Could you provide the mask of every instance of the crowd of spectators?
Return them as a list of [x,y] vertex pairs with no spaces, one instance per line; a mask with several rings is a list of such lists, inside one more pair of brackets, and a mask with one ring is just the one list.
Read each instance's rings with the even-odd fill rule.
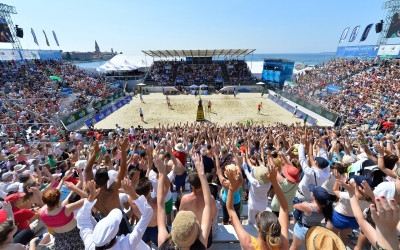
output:
[[[214,62],[210,64],[193,64],[188,62],[178,61],[155,61],[150,69],[150,79],[157,82],[161,85],[174,85],[175,81],[180,84],[185,85],[208,83],[213,82],[217,80],[221,82],[225,80],[229,81],[229,83],[234,85],[246,83],[254,79],[245,61],[237,60],[228,60],[221,62]],[[224,73],[224,69],[226,69],[225,75]]]
[[[61,60],[31,60],[33,61],[9,62],[0,62],[0,75],[2,82],[0,85],[1,110],[0,117],[2,124],[2,132],[7,135],[13,137],[17,134],[22,133],[30,133],[25,131],[29,129],[42,139],[46,136],[49,138],[53,137],[55,133],[44,132],[57,125],[58,118],[64,117],[94,102],[113,94],[116,90],[107,85],[109,84],[105,77],[87,73],[82,69],[76,66]],[[63,89],[71,89],[72,93],[66,96],[61,95]]]
[[[3,140],[0,163],[0,199],[4,200],[0,205],[0,245],[2,249],[24,249],[22,245],[28,245],[30,250],[41,249],[151,249],[156,246],[160,249],[206,249],[212,247],[214,239],[225,225],[231,224],[242,247],[248,249],[299,249],[304,245],[309,249],[336,250],[373,248],[378,249],[399,249],[398,231],[400,219],[400,174],[399,159],[400,151],[399,132],[390,132],[377,141],[370,132],[354,127],[344,129],[303,127],[300,123],[290,124],[276,123],[270,126],[250,122],[243,125],[206,123],[163,125],[150,129],[117,127],[113,131],[92,130],[86,135],[93,139],[84,142],[81,134],[72,132],[70,138],[76,142],[68,147],[39,144],[22,145],[12,140]],[[243,227],[241,217],[246,217],[248,226]],[[293,219],[294,228],[289,231],[289,219]],[[247,214],[243,215],[241,208],[247,205]]]
[[230,60],[225,62],[228,71],[229,81],[235,85],[247,82],[255,79],[252,75],[251,71],[248,66],[246,62],[242,60]]
[[[298,96],[322,107],[343,117],[344,123],[355,122],[367,123],[370,125],[378,124],[380,125],[384,122],[391,122],[398,123],[398,119],[400,112],[399,106],[400,88],[398,84],[400,77],[400,65],[398,61],[392,60],[381,60],[377,58],[370,61],[337,59],[314,69],[298,77],[298,87],[285,87],[285,91]],[[339,88],[339,92],[331,92],[327,87],[328,84]]]

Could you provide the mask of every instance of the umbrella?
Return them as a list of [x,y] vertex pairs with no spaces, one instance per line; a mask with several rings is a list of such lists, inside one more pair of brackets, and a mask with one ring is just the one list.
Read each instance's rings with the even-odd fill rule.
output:
[[207,88],[208,86],[204,84],[200,85],[201,88]]
[[136,85],[138,86],[143,86],[147,85],[143,83],[139,83],[139,84]]
[[220,91],[225,90],[233,89],[235,87],[231,86],[227,86],[222,88],[221,87]]
[[256,85],[265,85],[265,83],[263,82],[260,82],[256,83]]
[[60,77],[56,76],[50,76],[50,78],[51,80],[62,81],[62,79]]
[[287,85],[293,87],[297,86],[297,84],[293,82],[289,81],[285,81],[284,85]]
[[173,92],[179,91],[175,88],[173,87],[165,87],[164,89],[168,91],[175,91]]

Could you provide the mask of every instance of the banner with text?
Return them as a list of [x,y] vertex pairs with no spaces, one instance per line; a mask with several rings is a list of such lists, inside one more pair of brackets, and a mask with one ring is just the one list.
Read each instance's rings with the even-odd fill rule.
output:
[[127,96],[122,100],[117,103],[111,107],[104,110],[100,113],[95,115],[95,116],[90,119],[85,121],[85,125],[89,127],[99,122],[104,119],[111,114],[120,108],[127,104],[132,100],[132,96]]
[[20,51],[22,58],[22,59],[31,60],[40,59],[40,57],[38,51],[30,50],[32,51],[21,51],[23,50]]
[[348,28],[346,28],[343,32],[341,37],[339,41],[339,43],[341,43],[346,39],[348,32],[350,28],[349,26]]
[[[89,110],[86,108],[83,109],[78,111],[66,117],[62,118],[61,117],[61,121],[64,125],[66,127],[75,122],[81,119],[89,114]],[[123,96],[123,92],[119,92],[110,97],[107,98],[93,104],[93,109],[100,109],[110,103],[118,99]]]
[[280,90],[275,90],[275,92],[287,99],[288,99],[297,104],[315,113],[320,115],[325,118],[335,123],[339,116],[336,114],[314,104],[312,104],[298,97],[282,91]]
[[8,61],[12,60],[16,61],[21,60],[20,54],[16,51],[12,50],[0,50],[0,60],[3,61]]
[[400,45],[381,45],[377,54],[378,55],[384,55],[397,56],[399,53],[400,49]]

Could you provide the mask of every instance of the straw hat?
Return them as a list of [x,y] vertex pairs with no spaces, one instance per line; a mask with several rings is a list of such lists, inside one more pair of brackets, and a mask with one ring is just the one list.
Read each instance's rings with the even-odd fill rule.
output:
[[260,184],[268,184],[270,182],[268,178],[264,175],[267,173],[268,173],[268,168],[262,165],[263,166],[254,167],[252,171],[253,171],[254,175],[254,176]]
[[314,226],[308,230],[305,240],[306,242],[306,249],[322,250],[346,250],[346,247],[337,234],[326,228],[321,226]]
[[189,211],[179,211],[172,224],[172,230],[170,235],[174,244],[180,248],[187,248],[191,246],[195,242],[199,235],[201,230],[199,223],[196,216],[193,212]]

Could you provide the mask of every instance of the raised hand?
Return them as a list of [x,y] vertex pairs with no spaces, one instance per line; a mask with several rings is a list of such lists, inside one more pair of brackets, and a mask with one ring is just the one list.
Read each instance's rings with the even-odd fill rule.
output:
[[158,170],[159,173],[165,173],[166,171],[166,167],[164,163],[158,156],[159,155],[155,155],[153,158],[153,162],[155,166]]
[[69,182],[64,182],[64,184],[67,188],[68,190],[72,191],[76,190],[76,187],[73,183]]
[[122,142],[119,143],[119,145],[122,151],[126,152],[129,147],[129,141],[127,137],[125,137]]
[[384,156],[385,150],[386,149],[382,146],[378,144],[374,144],[375,149],[377,150],[379,155]]
[[[384,196],[379,197],[375,199],[375,205],[373,204],[370,205],[372,219],[373,219],[376,225],[376,229],[380,231],[383,236],[385,232],[392,232],[396,230],[396,227],[400,219],[400,208],[395,199],[388,199]],[[396,240],[397,242],[397,237]]]
[[92,181],[87,182],[87,187],[89,191],[89,194],[87,199],[89,202],[93,202],[97,196],[100,192],[100,188],[98,189],[96,189],[96,185],[94,181],[95,180],[90,180]]
[[202,156],[199,154],[194,154],[193,158],[195,166],[196,169],[199,174],[205,174],[204,170],[204,166]]
[[100,146],[98,141],[94,141],[93,150],[94,148],[94,153],[96,154],[100,152]]
[[237,173],[231,169],[227,169],[225,172],[225,174],[230,182],[230,186],[229,188],[233,190],[237,190],[242,183],[241,179],[242,181],[241,171],[237,171]]
[[268,165],[268,171],[266,174],[265,172],[265,176],[269,179],[271,183],[277,182],[277,173],[278,171],[276,166],[274,165]]
[[13,213],[12,211],[12,207],[10,203],[9,202],[1,201],[0,204],[3,210],[5,210],[7,212]]
[[131,194],[135,193],[134,187],[133,186],[131,182],[131,181],[126,178],[125,179],[121,181],[121,186],[124,192],[130,196],[132,197],[133,195]]

